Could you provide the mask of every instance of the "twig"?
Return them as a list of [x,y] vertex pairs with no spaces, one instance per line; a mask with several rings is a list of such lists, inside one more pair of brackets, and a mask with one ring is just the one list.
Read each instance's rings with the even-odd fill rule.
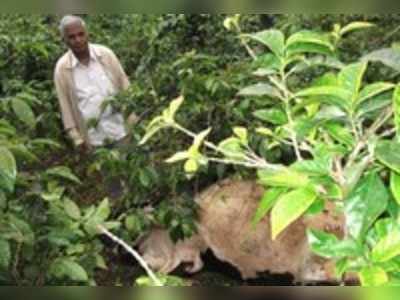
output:
[[140,255],[138,252],[137,252],[125,242],[114,235],[104,227],[100,225],[98,227],[101,232],[102,233],[121,246],[136,259],[146,272],[150,278],[151,278],[155,285],[161,287],[165,285],[158,279],[158,278],[148,265]]
[[390,107],[384,111],[372,125],[362,138],[360,139],[353,152],[350,156],[346,167],[350,167],[355,161],[362,150],[366,147],[371,136],[372,136],[384,126],[387,121],[392,117],[393,113],[394,113],[393,108]]

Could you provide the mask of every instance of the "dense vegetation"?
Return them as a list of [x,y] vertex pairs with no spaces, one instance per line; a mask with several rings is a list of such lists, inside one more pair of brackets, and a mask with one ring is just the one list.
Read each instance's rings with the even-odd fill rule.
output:
[[[400,233],[397,222],[398,216],[400,163],[397,152],[399,146],[394,137],[399,128],[399,90],[397,86],[400,71],[398,45],[400,34],[398,15],[348,15],[241,15],[139,15],[133,14],[84,16],[88,24],[92,41],[110,46],[120,58],[132,82],[131,88],[112,103],[126,115],[135,110],[142,120],[131,130],[133,140],[127,149],[99,149],[93,154],[77,153],[64,135],[52,80],[55,62],[65,50],[57,28],[60,15],[4,14],[0,24],[0,255],[0,283],[20,285],[97,284],[126,284],[123,263],[119,264],[123,251],[99,236],[96,226],[102,224],[133,245],[151,226],[158,225],[168,228],[175,239],[190,235],[194,229],[195,209],[192,199],[195,193],[211,183],[228,176],[255,177],[274,189],[263,201],[258,217],[262,217],[272,205],[276,221],[274,235],[278,235],[299,214],[319,211],[322,201],[334,200],[345,203],[345,212],[353,221],[347,237],[343,242],[321,232],[310,232],[310,240],[316,253],[337,260],[339,272],[357,271],[365,285],[395,284],[399,276]],[[157,128],[170,127],[192,134],[177,136],[176,130],[164,131],[143,146],[140,142],[148,129],[149,121],[159,115],[179,96],[184,96],[173,102],[170,118],[158,119]],[[205,137],[210,141],[226,140],[220,144],[212,144],[214,149],[220,149],[218,159],[232,164],[209,164],[212,153],[200,151]],[[125,192],[123,198],[113,199],[105,187],[116,178],[125,178]],[[185,170],[179,165],[166,165],[164,160],[191,144],[193,135],[198,137],[191,150],[174,157],[171,161],[186,160]],[[343,27],[353,21],[373,22],[375,27],[363,26]],[[294,199],[303,199],[295,211],[286,207]],[[256,153],[257,164],[246,155],[248,145]],[[271,173],[270,165],[286,165]],[[183,97],[185,101],[179,113],[175,113]],[[213,130],[196,135],[207,127]],[[273,27],[281,31],[263,31]],[[372,52],[385,47],[391,48],[383,51]],[[314,32],[300,33],[304,28]],[[257,174],[247,166],[259,169]]]

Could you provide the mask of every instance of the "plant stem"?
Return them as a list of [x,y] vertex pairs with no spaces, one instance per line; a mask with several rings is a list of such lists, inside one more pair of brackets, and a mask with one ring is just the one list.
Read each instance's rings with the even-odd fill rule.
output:
[[[267,169],[276,170],[278,166],[269,163],[264,159],[256,155],[251,149],[249,155],[246,155],[246,158],[242,161],[237,161],[230,159],[210,158],[206,158],[210,161],[219,163],[236,165],[240,166],[244,166],[250,168],[263,169]],[[210,149],[227,157],[231,157],[231,153],[228,152],[221,149],[214,144],[208,141],[204,141],[204,145]],[[196,138],[196,134],[176,123],[172,126],[176,129],[182,132],[190,137],[194,139]]]
[[285,111],[288,119],[289,127],[289,131],[290,137],[292,141],[296,156],[298,161],[303,161],[300,149],[299,140],[298,142],[297,135],[295,129],[294,121],[290,105],[290,102],[293,98],[293,96],[289,89],[287,85],[287,77],[285,73],[285,66],[280,69],[280,81],[275,79],[271,77],[270,79],[273,84],[283,92],[283,100],[285,107]]
[[390,119],[394,112],[392,107],[390,107],[383,112],[367,131],[364,136],[360,138],[354,150],[350,156],[347,163],[346,168],[348,168],[352,166],[360,153],[367,145],[368,144],[368,140],[380,129],[384,126],[389,119]]
[[114,235],[104,227],[100,225],[98,227],[101,232],[102,233],[121,246],[136,259],[139,263],[145,270],[147,274],[152,280],[156,286],[161,287],[165,285],[158,279],[158,278],[138,252],[137,252],[125,242]]

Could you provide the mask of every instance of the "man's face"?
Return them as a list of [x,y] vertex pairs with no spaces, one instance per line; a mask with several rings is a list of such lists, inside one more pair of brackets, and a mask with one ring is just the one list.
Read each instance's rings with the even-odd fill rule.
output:
[[70,49],[77,55],[85,53],[88,51],[88,34],[86,30],[83,25],[79,22],[74,22],[65,27],[64,38],[65,42]]

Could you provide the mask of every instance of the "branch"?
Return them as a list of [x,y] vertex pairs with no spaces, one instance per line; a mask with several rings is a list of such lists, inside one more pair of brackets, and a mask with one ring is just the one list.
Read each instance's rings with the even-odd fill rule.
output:
[[381,129],[392,116],[394,112],[392,106],[384,111],[372,125],[362,138],[360,140],[356,146],[353,152],[350,156],[346,167],[350,167],[355,161],[362,150],[367,146],[368,142],[368,141],[375,133]]
[[136,259],[146,272],[147,274],[152,280],[155,284],[155,285],[161,287],[165,285],[159,280],[155,274],[150,268],[148,265],[140,255],[138,252],[137,252],[125,242],[114,235],[104,227],[101,225],[97,226],[101,232],[102,233],[121,246]]

